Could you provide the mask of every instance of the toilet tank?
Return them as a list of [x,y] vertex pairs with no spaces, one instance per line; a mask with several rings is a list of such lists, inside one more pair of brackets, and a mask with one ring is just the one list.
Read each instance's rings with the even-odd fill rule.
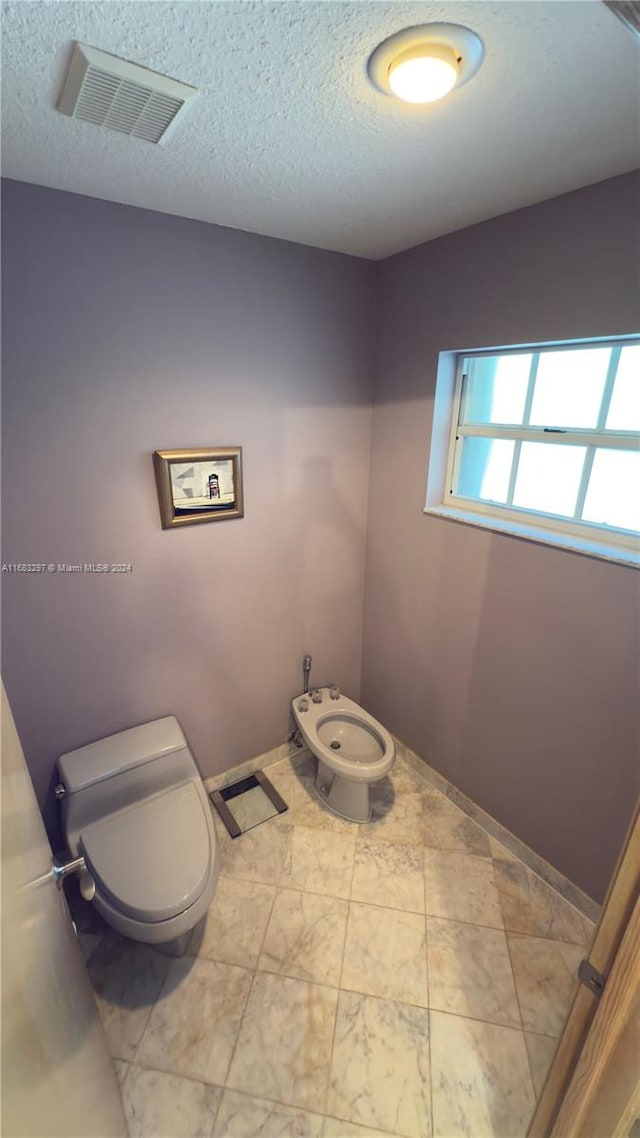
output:
[[186,782],[200,780],[199,772],[177,719],[172,715],[113,735],[60,756],[58,763],[59,774],[66,791],[62,804],[62,820],[69,846],[73,850],[82,827],[151,795]]

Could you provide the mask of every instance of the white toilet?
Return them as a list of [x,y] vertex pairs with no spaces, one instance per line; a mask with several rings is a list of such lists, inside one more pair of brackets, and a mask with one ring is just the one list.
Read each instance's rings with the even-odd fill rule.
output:
[[83,856],[96,888],[92,903],[113,928],[132,939],[158,945],[176,955],[185,950],[188,935],[207,911],[213,897],[219,869],[212,813],[202,780],[177,719],[170,716],[106,738],[61,756],[58,763],[62,784],[62,817],[68,847],[74,856]]
[[371,820],[369,785],[387,776],[396,758],[394,741],[384,727],[361,707],[340,693],[336,687],[324,687],[296,697],[292,702],[293,715],[304,741],[318,761],[316,787],[320,795],[334,812],[352,821],[365,822]]

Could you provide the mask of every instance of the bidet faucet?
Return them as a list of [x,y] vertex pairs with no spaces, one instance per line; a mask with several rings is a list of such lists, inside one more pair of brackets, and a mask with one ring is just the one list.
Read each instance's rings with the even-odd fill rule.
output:
[[[312,659],[311,655],[304,655],[303,660],[303,692],[305,695],[309,693],[309,684]],[[298,748],[302,748],[304,744],[301,734],[291,715],[291,720],[293,726],[287,737],[288,743],[293,741]],[[307,701],[302,700],[301,705]]]

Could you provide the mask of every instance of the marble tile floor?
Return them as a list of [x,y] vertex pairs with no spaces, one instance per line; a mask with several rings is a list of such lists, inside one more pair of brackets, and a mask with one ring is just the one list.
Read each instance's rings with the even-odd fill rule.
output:
[[205,927],[196,930],[186,955],[177,960],[126,940],[104,926],[88,907],[78,919],[79,936],[121,1083],[130,1138],[523,1138],[574,991],[576,971],[593,933],[592,924],[399,758],[390,777],[375,788],[373,823],[357,826],[328,813],[314,795],[311,760],[303,756],[269,767],[268,774],[291,808],[232,841],[216,818],[222,871]]

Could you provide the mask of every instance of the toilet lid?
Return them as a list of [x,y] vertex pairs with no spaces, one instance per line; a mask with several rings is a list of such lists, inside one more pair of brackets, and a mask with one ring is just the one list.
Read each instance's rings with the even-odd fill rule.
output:
[[81,844],[87,866],[97,885],[120,911],[135,919],[150,922],[166,920],[187,909],[203,891],[209,875],[212,850],[204,804],[193,783],[187,783],[112,814],[86,827],[81,836]]

